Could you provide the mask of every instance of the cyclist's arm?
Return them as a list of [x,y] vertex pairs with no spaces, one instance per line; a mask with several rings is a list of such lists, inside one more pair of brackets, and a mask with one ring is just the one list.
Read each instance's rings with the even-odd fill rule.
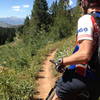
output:
[[93,49],[92,51],[93,47],[93,25],[91,20],[91,16],[89,15],[85,15],[81,17],[78,22],[78,30],[77,37],[77,41],[79,45],[79,50],[75,53],[68,57],[66,57],[62,60],[65,60],[63,61],[65,65],[75,64],[79,64],[82,63],[87,62],[91,59],[92,53]]
[[93,49],[92,51],[93,47],[92,49],[93,45],[93,40],[84,40],[80,42],[79,43],[80,49],[75,53],[68,57],[63,58],[63,61],[64,65],[78,64],[80,63],[87,62],[91,59],[92,53]]

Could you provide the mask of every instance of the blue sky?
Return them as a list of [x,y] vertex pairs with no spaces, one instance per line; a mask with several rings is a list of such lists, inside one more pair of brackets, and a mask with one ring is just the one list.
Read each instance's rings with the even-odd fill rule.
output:
[[[31,14],[31,12],[33,5],[34,0],[0,0],[0,17],[8,17],[13,16],[25,18],[26,16]],[[76,0],[70,0],[70,5],[75,6]],[[49,7],[51,5],[53,1],[56,1],[54,0],[47,0]]]

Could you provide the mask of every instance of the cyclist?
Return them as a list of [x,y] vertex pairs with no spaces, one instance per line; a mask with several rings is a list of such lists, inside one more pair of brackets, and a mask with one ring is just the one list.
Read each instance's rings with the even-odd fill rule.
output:
[[[76,94],[85,90],[88,90],[90,93],[90,99],[88,100],[97,100],[99,96],[100,91],[100,82],[99,77],[95,76],[97,71],[99,74],[100,72],[98,71],[100,71],[98,67],[96,65],[97,69],[95,68],[94,67],[92,62],[96,63],[95,61],[96,55],[94,58],[94,56],[96,53],[98,41],[98,34],[100,34],[100,32],[97,24],[96,23],[95,18],[91,15],[93,15],[96,17],[100,18],[100,0],[80,0],[81,4],[82,12],[83,10],[84,14],[83,16],[79,18],[78,23],[77,41],[77,49],[72,55],[68,57],[64,57],[61,63],[61,67],[68,65],[73,65],[74,63],[75,69],[75,70],[71,72],[65,71],[63,75],[59,80],[57,84],[56,90],[56,94],[53,100],[72,100]],[[90,69],[90,71],[88,71],[86,70]],[[87,73],[87,71],[89,75],[88,77]],[[93,67],[93,70],[90,68]]]

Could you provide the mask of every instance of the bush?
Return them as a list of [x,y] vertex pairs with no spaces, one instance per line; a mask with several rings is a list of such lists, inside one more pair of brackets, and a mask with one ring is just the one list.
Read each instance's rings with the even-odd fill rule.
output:
[[[29,38],[25,41],[22,40],[13,44],[9,44],[5,45],[0,48],[0,65],[3,70],[0,70],[0,100],[29,100],[29,98],[33,98],[36,86],[36,83],[37,75],[39,71],[42,67],[43,62],[46,58],[48,53],[52,50],[55,50],[58,46],[59,48],[59,42],[52,45],[51,42],[46,46],[45,41],[41,47],[37,49],[36,50],[35,55],[32,55],[32,50],[34,50],[34,48],[32,44],[30,43],[32,42],[31,38]],[[42,48],[43,47],[45,48]]]
[[73,51],[75,44],[75,36],[73,34],[72,36],[63,41],[59,49],[57,51],[55,59],[56,57],[56,61],[57,60],[60,58],[71,55]]
[[16,73],[16,72],[15,70],[7,69],[6,70],[2,70],[0,73],[0,88],[1,86],[0,91],[0,100],[28,100],[31,95],[33,95],[33,92],[32,94],[34,87],[33,89],[34,85],[32,77],[29,76],[29,74],[21,73]]

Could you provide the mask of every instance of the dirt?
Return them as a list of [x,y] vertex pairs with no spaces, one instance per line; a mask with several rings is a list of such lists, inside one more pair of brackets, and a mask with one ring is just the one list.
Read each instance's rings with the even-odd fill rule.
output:
[[44,61],[42,70],[39,72],[38,79],[37,83],[38,83],[37,93],[35,97],[36,99],[34,100],[45,100],[46,96],[47,98],[48,93],[54,84],[55,83],[55,79],[52,74],[52,64],[49,60],[54,58],[54,56],[56,52],[56,50],[52,52],[48,55],[48,56],[46,60]]

